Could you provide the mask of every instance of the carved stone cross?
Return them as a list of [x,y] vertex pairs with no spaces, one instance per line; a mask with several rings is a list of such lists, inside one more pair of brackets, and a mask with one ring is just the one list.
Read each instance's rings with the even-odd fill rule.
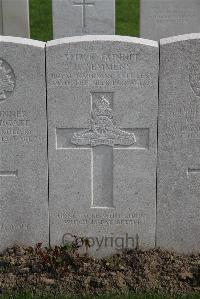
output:
[[[113,195],[113,149],[122,150],[144,150],[148,149],[149,129],[145,128],[133,129],[135,128],[121,129],[114,123],[112,104],[113,93],[106,93],[99,92],[91,94],[91,118],[89,121],[89,129],[59,128],[56,129],[57,146],[57,150],[62,149],[78,149],[76,148],[89,149],[91,152],[91,208],[114,208]],[[138,146],[138,142],[134,132],[137,131],[142,135],[143,134],[145,138],[145,146]]]
[[81,6],[82,8],[82,25],[85,30],[86,27],[86,8],[87,6],[90,7],[95,5],[95,2],[93,1],[88,2],[87,0],[82,0],[82,2],[80,2],[74,1],[73,4],[75,6]]

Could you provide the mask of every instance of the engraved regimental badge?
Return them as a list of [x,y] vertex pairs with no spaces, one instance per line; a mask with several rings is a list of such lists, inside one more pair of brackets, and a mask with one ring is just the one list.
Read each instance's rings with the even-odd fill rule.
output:
[[97,98],[94,104],[91,114],[91,119],[89,120],[90,128],[77,133],[74,133],[71,139],[71,143],[77,145],[92,145],[90,146],[105,145],[111,146],[118,145],[124,145],[129,146],[135,144],[136,142],[135,134],[119,129],[116,125],[113,119],[113,112],[110,106],[110,101],[103,96]]
[[11,67],[7,62],[2,59],[0,59],[0,102],[5,100],[12,95],[13,92],[15,87],[15,78],[14,73]]

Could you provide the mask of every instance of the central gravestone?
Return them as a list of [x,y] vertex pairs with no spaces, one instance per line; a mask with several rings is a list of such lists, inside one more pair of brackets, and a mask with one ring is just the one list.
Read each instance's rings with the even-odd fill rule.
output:
[[196,32],[200,31],[200,0],[141,0],[141,5],[140,28],[140,36],[144,38],[149,38],[154,40],[158,40],[166,37]]
[[0,51],[1,55],[0,60],[0,241],[0,250],[19,242],[29,245],[34,245],[40,241],[44,244],[48,244],[49,237],[48,216],[48,198],[47,151],[46,95],[45,74],[45,43],[26,39],[0,36]]
[[47,75],[48,97],[49,133],[50,189],[50,236],[52,245],[65,243],[70,234],[88,237],[92,243],[91,252],[95,255],[106,255],[124,247],[154,247],[155,235],[156,173],[157,114],[158,46],[156,42],[147,41],[134,38],[92,36],[63,39],[47,43]]
[[77,36],[91,34],[93,35],[98,34],[115,34],[115,0],[53,0],[53,34],[54,38],[60,38],[70,36]]

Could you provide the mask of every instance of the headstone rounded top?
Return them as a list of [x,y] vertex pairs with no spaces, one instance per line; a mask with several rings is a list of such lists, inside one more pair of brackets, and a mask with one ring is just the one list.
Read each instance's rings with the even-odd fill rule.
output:
[[85,42],[102,41],[121,42],[123,42],[139,44],[155,47],[158,47],[158,42],[156,41],[145,39],[134,37],[125,36],[109,35],[87,35],[83,36],[80,36],[68,37],[54,40],[50,41],[47,42],[47,46],[52,47],[50,46],[55,46],[60,44],[64,44],[81,42]]
[[164,38],[160,40],[160,45],[162,45],[178,42],[190,40],[200,39],[200,33],[190,33],[192,34],[187,34],[183,35],[173,36],[168,38]]
[[30,39],[18,37],[6,36],[0,36],[0,42],[4,42],[17,44],[21,44],[33,46],[38,47],[45,48],[46,43],[41,41]]

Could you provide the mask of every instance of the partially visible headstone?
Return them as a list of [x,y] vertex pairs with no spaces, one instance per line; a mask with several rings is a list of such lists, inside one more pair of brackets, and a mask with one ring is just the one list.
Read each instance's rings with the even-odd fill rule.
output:
[[50,237],[52,244],[63,244],[67,241],[73,240],[72,235],[89,238],[91,245],[90,252],[97,256],[109,255],[118,249],[139,247],[146,248],[154,247],[155,243],[156,207],[156,165],[158,80],[159,51],[157,42],[125,37],[109,36],[88,36],[69,38],[47,43],[47,73],[48,95],[49,135],[50,190]]
[[29,18],[29,0],[1,0],[2,2],[2,13],[3,17],[2,21],[3,29],[3,35],[10,36],[23,37],[28,38],[30,37]]
[[53,0],[53,32],[54,38],[60,38],[69,36],[84,35],[91,34],[89,35],[100,34],[115,34],[115,0]]
[[3,33],[3,24],[2,11],[2,0],[0,0],[0,35],[4,34]]
[[200,244],[200,51],[200,34],[193,34],[170,38],[161,40],[160,57],[161,64],[160,69],[159,129],[158,133],[159,146],[158,159],[159,163],[158,168],[158,189],[157,212],[157,245],[166,249],[174,249],[178,251],[187,253],[195,251],[199,252]]
[[200,32],[200,0],[141,0],[140,27],[140,37],[158,40],[166,37],[196,32]]
[[33,245],[39,242],[44,244],[48,244],[48,214],[47,145],[46,102],[45,73],[45,43],[22,38],[6,37],[0,36],[0,51],[1,55],[0,62],[0,153],[0,246],[0,250],[19,242],[29,245]]

